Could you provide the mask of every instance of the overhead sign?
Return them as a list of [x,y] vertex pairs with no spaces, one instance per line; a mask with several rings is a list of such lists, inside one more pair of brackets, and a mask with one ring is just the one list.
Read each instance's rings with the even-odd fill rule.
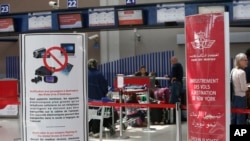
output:
[[126,0],[126,5],[135,5],[136,4],[136,0]]
[[[216,13],[214,14],[203,14],[190,16],[186,17],[185,25],[186,41],[186,61],[187,81],[188,123],[188,141],[229,141],[230,106],[229,86],[230,71],[229,43],[229,21],[227,13]],[[214,70],[216,67],[216,73]]]
[[1,9],[0,13],[3,14],[8,14],[10,11],[10,5],[8,4],[2,4],[4,5],[0,5],[0,11]]
[[77,8],[78,6],[78,0],[67,0],[67,7],[70,8]]
[[[22,110],[21,116],[23,121],[21,126],[22,140],[27,141],[44,140],[87,141],[87,129],[88,125],[87,118],[87,87],[86,66],[84,47],[85,49],[85,34],[60,33],[56,34],[49,33],[43,34],[25,34],[21,35],[21,52],[20,57],[22,61],[21,76],[20,84],[21,90],[20,94],[21,98]],[[75,78],[82,78],[76,80]]]

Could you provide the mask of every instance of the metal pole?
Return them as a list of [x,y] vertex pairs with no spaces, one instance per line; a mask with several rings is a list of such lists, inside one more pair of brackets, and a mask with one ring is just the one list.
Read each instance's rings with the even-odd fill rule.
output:
[[[122,119],[123,121],[122,116],[122,107],[121,106],[119,107],[120,109],[120,117],[119,115],[120,119],[120,137],[123,135],[122,130],[122,121],[123,123]],[[120,105],[122,103],[122,90],[119,90],[119,95]]]
[[[148,106],[147,111],[147,128],[150,129],[150,108]],[[147,92],[147,104],[149,104],[149,89]]]
[[[123,133],[123,125],[122,127],[123,120],[122,115],[123,111],[122,110],[122,106],[120,106],[120,115],[119,113],[120,117],[119,115],[120,121],[119,119],[120,123],[120,134],[119,138],[122,139],[128,139],[129,137],[128,136],[124,136]],[[119,98],[120,102],[119,102],[121,105],[122,101],[122,91],[123,90],[119,89]]]
[[111,109],[112,114],[111,112],[112,116],[112,127],[114,130],[115,132],[115,125],[114,116],[115,112],[114,107],[111,107],[112,111]]
[[[147,131],[153,130],[157,130],[154,128],[150,128],[150,107],[147,107],[147,128],[143,129]],[[149,97],[150,99],[149,92],[150,94],[150,89],[148,89],[147,92],[146,96],[147,96],[146,100],[148,105],[149,103],[150,105]]]
[[176,137],[176,141],[182,141],[182,135],[181,130],[182,132],[181,121],[181,113],[180,102],[177,102],[176,105],[176,127],[177,131],[176,134],[177,132]]

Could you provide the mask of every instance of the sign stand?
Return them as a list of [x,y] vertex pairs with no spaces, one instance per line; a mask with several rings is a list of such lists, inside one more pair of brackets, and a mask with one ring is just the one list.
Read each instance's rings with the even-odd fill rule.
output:
[[[21,89],[20,94],[22,97],[20,117],[21,117],[21,136],[23,141],[40,140],[72,140],[72,139],[81,141],[84,140],[88,140],[87,127],[88,129],[87,109],[88,105],[87,98],[87,71],[86,64],[87,56],[85,51],[86,49],[86,35],[82,33],[37,33],[35,34],[24,34],[20,35],[21,43],[21,47],[20,56],[22,61],[21,64],[21,74],[20,85]],[[75,78],[82,78],[76,80]]]
[[[230,80],[229,39],[229,16],[227,12],[223,13],[216,13],[202,14],[187,16],[185,21],[186,45],[186,78],[187,89],[188,129],[188,136],[187,140],[205,141],[212,140],[229,141],[230,107],[229,84]],[[218,69],[214,74],[214,68]]]

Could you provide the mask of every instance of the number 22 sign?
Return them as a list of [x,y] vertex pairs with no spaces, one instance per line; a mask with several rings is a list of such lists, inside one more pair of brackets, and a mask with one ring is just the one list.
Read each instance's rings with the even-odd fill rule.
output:
[[0,11],[1,9],[0,14],[8,14],[10,11],[10,5],[8,4],[2,4],[4,5],[0,5]]
[[76,0],[68,0],[67,3],[67,7],[70,8],[77,8],[78,6],[78,1]]

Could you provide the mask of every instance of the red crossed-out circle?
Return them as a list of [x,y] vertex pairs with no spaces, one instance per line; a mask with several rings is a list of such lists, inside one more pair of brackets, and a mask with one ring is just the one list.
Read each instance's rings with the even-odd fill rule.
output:
[[[47,50],[46,51],[43,57],[43,62],[46,68],[51,71],[54,72],[60,71],[64,69],[67,65],[68,61],[68,56],[66,51],[62,48],[57,46],[54,46],[52,47]],[[55,67],[49,66],[49,64],[47,62],[48,58],[47,60],[47,56],[50,56],[55,62],[59,64],[59,67],[57,68],[53,68]],[[61,52],[59,53],[62,53],[64,57],[65,58],[63,63],[55,56],[53,56],[55,55],[51,52],[54,51],[57,50]]]

